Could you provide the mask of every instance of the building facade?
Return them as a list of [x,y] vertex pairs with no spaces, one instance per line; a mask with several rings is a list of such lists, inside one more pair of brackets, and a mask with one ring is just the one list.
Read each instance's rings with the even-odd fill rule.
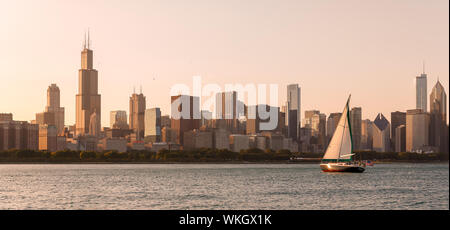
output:
[[352,136],[354,145],[354,149],[357,150],[361,149],[361,132],[362,112],[362,108],[360,107],[355,107],[351,109],[350,114],[351,127],[352,131]]
[[361,149],[366,150],[372,150],[373,140],[373,123],[371,120],[367,119],[361,121]]
[[419,76],[416,77],[416,109],[420,109],[424,112],[427,112],[427,74],[424,73]]
[[287,86],[287,96],[286,111],[285,111],[287,116],[286,121],[286,125],[288,128],[288,137],[292,137],[295,141],[299,135],[299,129],[301,126],[301,90],[298,84],[291,84]]
[[120,129],[127,129],[129,128],[127,119],[127,115],[126,111],[118,110],[116,111],[111,111],[110,114],[110,128],[113,129],[113,128]]
[[18,149],[25,150],[39,150],[39,125],[35,124],[31,124],[27,122],[23,121],[0,121],[0,150]]
[[425,148],[429,147],[429,130],[430,118],[429,114],[425,112],[421,109],[416,109],[412,110],[408,110],[406,116],[406,152],[413,152],[420,151]]
[[394,140],[395,146],[395,152],[405,152],[406,150],[406,125],[399,125],[395,130],[395,142]]
[[[406,125],[406,114],[405,112],[401,112],[397,111],[391,113],[391,130],[392,144],[396,149],[397,143],[396,132],[396,128],[402,125]],[[401,143],[398,145],[401,146]],[[399,140],[401,140],[400,138]]]
[[373,140],[372,147],[374,151],[381,152],[389,152],[390,150],[390,125],[389,121],[385,118],[383,114],[379,113],[373,123],[372,129],[373,135]]
[[46,151],[53,152],[58,150],[57,140],[57,136],[58,132],[56,126],[52,125],[42,124],[44,125],[39,125],[39,150],[43,150]]
[[161,113],[160,108],[150,108],[152,109],[147,109],[145,112],[145,141],[148,142],[161,142]]

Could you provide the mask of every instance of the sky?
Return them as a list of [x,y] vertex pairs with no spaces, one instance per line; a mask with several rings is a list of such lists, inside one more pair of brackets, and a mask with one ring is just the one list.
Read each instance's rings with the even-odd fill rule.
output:
[[94,67],[99,73],[99,91],[102,103],[102,126],[109,126],[109,112],[115,110],[129,110],[129,98],[135,86],[137,93],[141,85],[147,100],[147,108],[160,107],[163,114],[170,114],[170,87],[181,83],[192,87],[192,76],[201,76],[203,84],[214,83],[222,87],[226,84],[278,84],[278,106],[285,104],[287,84],[297,83],[301,88],[302,117],[305,110],[317,109],[326,114],[342,111],[348,95],[352,94],[351,106],[362,107],[362,118],[373,120],[381,112],[390,120],[390,112],[415,108],[415,77],[423,72],[423,61],[428,75],[428,95],[438,78],[449,94],[449,0],[399,0],[393,1],[325,0],[321,1],[305,0],[133,0],[129,1],[111,0],[28,0],[0,1],[0,113],[13,113],[15,120],[34,120],[36,113],[45,111],[47,86],[55,82],[61,90],[61,106],[65,108],[66,125],[75,124],[75,96],[78,90],[78,72],[84,35],[89,27],[94,55]]

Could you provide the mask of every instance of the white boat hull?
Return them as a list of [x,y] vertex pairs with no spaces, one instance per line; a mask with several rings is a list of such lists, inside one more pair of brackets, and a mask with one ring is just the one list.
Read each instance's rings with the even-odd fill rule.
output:
[[320,164],[320,166],[323,172],[348,172],[361,173],[365,171],[365,168],[359,165],[355,164],[334,163],[323,163],[325,164]]

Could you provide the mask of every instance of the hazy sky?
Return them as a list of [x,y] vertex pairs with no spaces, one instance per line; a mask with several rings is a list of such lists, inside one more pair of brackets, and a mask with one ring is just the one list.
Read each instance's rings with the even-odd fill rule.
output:
[[99,70],[99,92],[102,96],[102,124],[109,126],[109,111],[114,110],[129,110],[129,97],[135,85],[138,92],[140,84],[147,99],[147,107],[161,107],[163,114],[170,114],[169,88],[176,83],[192,84],[192,76],[201,75],[204,83],[216,83],[222,86],[227,83],[279,83],[279,103],[286,101],[286,84],[297,83],[301,86],[302,117],[305,110],[318,109],[327,114],[342,110],[348,94],[352,94],[352,106],[362,106],[363,118],[374,119],[380,111],[389,119],[392,111],[404,111],[415,107],[414,77],[422,72],[422,61],[425,60],[429,94],[438,76],[448,95],[449,89],[449,0],[344,1],[290,0],[183,0],[140,1],[44,0],[14,1],[0,0],[0,112],[13,112],[15,120],[34,120],[35,113],[45,111],[47,86],[55,82],[61,89],[61,104],[66,110],[66,125],[75,123],[75,96],[78,90],[78,72],[84,32],[90,27],[95,69]]

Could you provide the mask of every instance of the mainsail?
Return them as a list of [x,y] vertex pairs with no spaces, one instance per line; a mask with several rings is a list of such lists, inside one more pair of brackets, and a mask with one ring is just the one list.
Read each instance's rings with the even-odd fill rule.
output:
[[325,154],[322,161],[351,161],[353,149],[352,138],[351,126],[349,118],[349,113],[350,113],[349,109],[350,95],[348,100],[332,138],[329,144]]

